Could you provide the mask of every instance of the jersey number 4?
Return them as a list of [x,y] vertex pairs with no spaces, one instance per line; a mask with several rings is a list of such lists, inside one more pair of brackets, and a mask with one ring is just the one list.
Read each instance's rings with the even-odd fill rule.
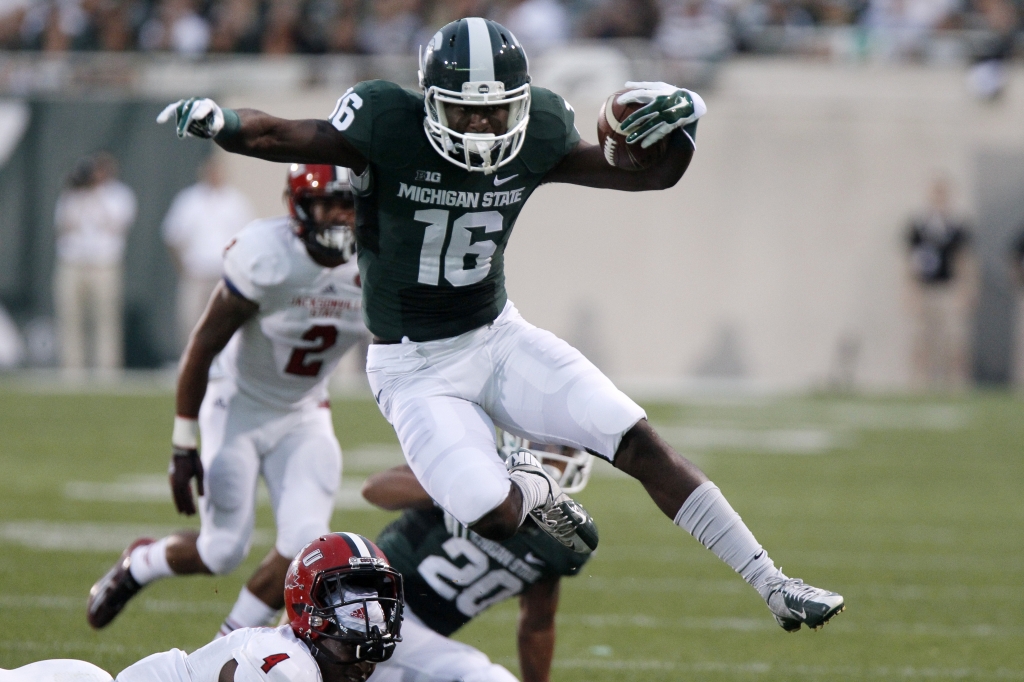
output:
[[263,659],[263,664],[261,668],[264,673],[269,673],[271,669],[281,662],[290,658],[289,654],[283,653],[278,654],[274,654]]
[[[446,600],[454,600],[458,610],[470,618],[492,605],[517,594],[523,589],[523,581],[502,567],[490,571],[490,559],[485,553],[465,538],[452,537],[441,546],[450,559],[435,555],[429,556],[420,563],[417,570],[434,591]],[[467,563],[460,567],[451,562],[464,557]]]
[[[444,246],[448,233],[449,211],[440,209],[423,209],[414,214],[415,221],[427,223],[421,250],[418,277],[418,283],[434,286],[439,284],[443,258],[445,278],[453,287],[465,286],[479,282],[487,276],[491,265],[491,258],[497,247],[496,241],[485,239],[474,242],[472,228],[483,228],[483,234],[500,233],[503,228],[503,217],[498,211],[469,212],[454,220],[452,224],[451,235],[446,252]],[[474,260],[467,259],[467,256],[475,256]]]
[[300,376],[313,377],[317,376],[322,368],[323,360],[307,360],[307,354],[324,352],[336,344],[338,332],[334,326],[314,326],[303,334],[301,338],[308,341],[319,341],[316,346],[294,349],[285,368],[286,373]]

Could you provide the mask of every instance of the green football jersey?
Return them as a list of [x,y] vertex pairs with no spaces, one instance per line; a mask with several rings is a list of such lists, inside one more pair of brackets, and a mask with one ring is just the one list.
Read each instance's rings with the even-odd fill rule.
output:
[[506,303],[503,256],[512,228],[526,200],[546,175],[580,140],[574,124],[574,112],[560,96],[542,88],[533,88],[527,132],[520,154],[491,175],[465,170],[442,158],[429,143],[423,124],[425,113],[422,95],[386,81],[364,81],[344,94],[330,121],[370,163],[370,181],[357,198],[356,230],[365,322],[374,335],[393,341],[406,337],[419,342],[458,335],[493,321]]
[[520,594],[524,588],[543,579],[576,575],[589,558],[567,548],[528,522],[511,539],[498,543],[469,532],[467,537],[453,537],[445,528],[443,512],[439,509],[405,511],[401,517],[386,527],[376,541],[392,566],[403,575],[406,604],[429,627],[440,634],[448,636],[485,609],[496,603]]

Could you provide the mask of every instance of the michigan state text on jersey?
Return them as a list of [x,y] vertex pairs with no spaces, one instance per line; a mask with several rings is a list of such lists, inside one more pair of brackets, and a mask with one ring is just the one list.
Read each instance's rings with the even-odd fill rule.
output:
[[503,250],[517,205],[510,195],[483,207],[485,193],[522,189],[524,198],[540,183],[563,183],[632,191],[669,189],[682,177],[694,153],[693,134],[683,133],[707,111],[699,95],[665,83],[631,82],[616,101],[644,105],[621,122],[626,144],[652,145],[668,137],[665,153],[644,170],[627,171],[608,164],[599,146],[576,140],[572,112],[555,96],[531,85],[525,50],[508,29],[487,19],[466,17],[438,30],[420,55],[421,95],[411,96],[390,85],[361,84],[341,98],[329,121],[280,119],[254,110],[223,110],[211,100],[183,100],[167,107],[157,120],[175,120],[178,134],[214,138],[224,149],[269,160],[331,163],[351,167],[360,175],[359,261],[364,280],[364,310],[369,328],[378,336],[368,355],[367,376],[383,414],[394,425],[410,467],[434,501],[480,535],[497,541],[512,536],[529,515],[560,541],[578,548],[589,519],[536,465],[525,459],[506,469],[496,454],[494,426],[535,441],[588,450],[638,479],[664,514],[697,538],[757,589],[784,630],[821,626],[844,607],[842,596],[782,575],[716,486],[693,464],[674,451],[651,428],[643,411],[573,347],[526,322],[506,298],[502,278]]

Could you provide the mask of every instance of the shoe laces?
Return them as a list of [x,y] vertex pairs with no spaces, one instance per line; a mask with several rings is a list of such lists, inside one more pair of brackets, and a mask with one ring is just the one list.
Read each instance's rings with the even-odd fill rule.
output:
[[774,587],[774,590],[782,593],[782,594],[791,598],[805,601],[810,600],[824,593],[824,590],[804,583],[802,579],[796,578],[787,578],[779,581],[779,584]]
[[568,540],[575,531],[575,526],[569,515],[564,512],[556,503],[552,500],[542,508],[535,509],[535,517],[553,534],[561,540],[564,539],[563,544],[572,545]]

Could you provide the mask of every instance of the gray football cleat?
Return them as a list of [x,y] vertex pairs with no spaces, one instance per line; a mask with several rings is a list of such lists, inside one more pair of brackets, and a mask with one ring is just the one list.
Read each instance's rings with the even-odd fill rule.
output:
[[548,484],[550,492],[546,503],[530,511],[528,515],[541,529],[560,543],[578,553],[585,554],[592,552],[597,547],[599,538],[597,528],[590,514],[578,503],[563,492],[558,484],[544,469],[537,457],[528,450],[522,448],[512,453],[506,460],[506,465],[510,473],[519,471],[543,477]]
[[788,632],[797,632],[805,623],[810,629],[819,630],[836,615],[845,609],[844,598],[837,593],[807,585],[800,579],[783,577],[776,580],[774,584],[769,585],[771,590],[767,599],[768,606],[780,626]]

